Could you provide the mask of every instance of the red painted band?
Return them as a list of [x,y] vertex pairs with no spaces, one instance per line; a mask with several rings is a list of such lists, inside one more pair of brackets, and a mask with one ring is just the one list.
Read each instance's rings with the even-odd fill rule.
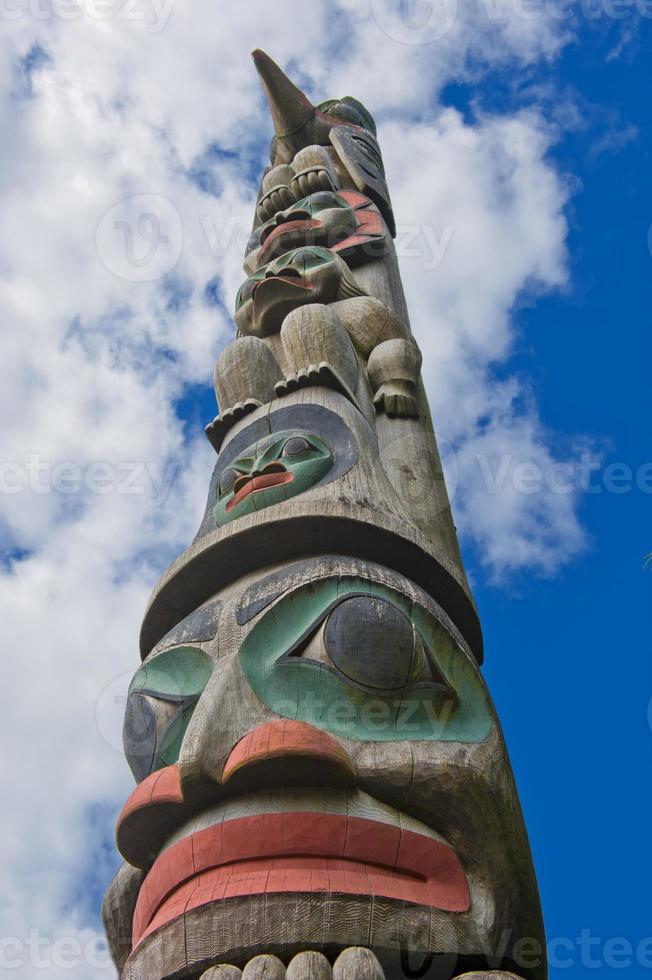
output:
[[322,222],[314,219],[297,219],[297,220],[286,222],[279,225],[267,234],[263,242],[259,255],[259,260],[264,263],[265,257],[273,248],[274,244],[283,235],[297,231],[303,231],[307,232],[320,229],[324,227]]
[[381,896],[453,912],[466,912],[471,904],[466,877],[455,852],[446,844],[390,824],[339,814],[284,812],[237,818],[192,834],[170,847],[158,858],[142,886],[136,906],[133,925],[134,948],[151,932],[189,911],[225,899],[253,894],[323,892]]

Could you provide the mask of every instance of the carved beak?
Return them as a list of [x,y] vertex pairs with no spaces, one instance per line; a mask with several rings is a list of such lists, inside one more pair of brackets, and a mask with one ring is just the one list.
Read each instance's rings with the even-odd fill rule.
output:
[[293,83],[276,63],[262,50],[257,49],[252,54],[256,67],[261,79],[269,104],[276,134],[275,164],[290,163],[301,149],[312,144],[328,145],[330,128],[337,124],[330,120],[314,106],[302,91]]

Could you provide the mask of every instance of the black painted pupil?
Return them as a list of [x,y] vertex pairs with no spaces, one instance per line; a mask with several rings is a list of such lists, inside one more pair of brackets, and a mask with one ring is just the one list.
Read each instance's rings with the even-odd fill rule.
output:
[[232,490],[236,480],[239,474],[234,469],[227,469],[221,476],[219,482],[219,486],[220,496]]
[[334,664],[341,673],[354,682],[366,687],[382,690],[403,690],[410,680],[415,652],[415,634],[412,624],[403,613],[387,601],[372,596],[361,596],[346,599],[335,608],[327,620],[324,637],[326,648]]
[[286,442],[283,449],[282,455],[288,457],[296,456],[307,451],[311,448],[309,443],[305,439],[298,437],[293,437]]
[[157,733],[157,723],[155,714],[149,702],[142,696],[133,692],[128,699],[123,728],[123,742],[126,758],[138,783],[146,778],[151,772],[153,767]]

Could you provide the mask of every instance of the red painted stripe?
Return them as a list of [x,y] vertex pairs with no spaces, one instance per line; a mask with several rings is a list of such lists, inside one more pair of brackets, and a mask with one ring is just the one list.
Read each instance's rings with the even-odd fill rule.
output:
[[134,948],[144,937],[189,910],[231,897],[268,893],[338,892],[347,894],[376,895],[455,912],[468,911],[470,899],[466,877],[455,852],[447,845],[407,830],[351,816],[320,813],[274,813],[236,819],[196,832],[169,848],[157,859],[140,892],[133,921]]

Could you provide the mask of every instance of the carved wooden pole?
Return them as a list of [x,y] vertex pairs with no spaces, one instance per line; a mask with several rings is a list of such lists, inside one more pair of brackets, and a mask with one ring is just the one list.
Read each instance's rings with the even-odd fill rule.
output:
[[393,243],[394,219],[373,119],[360,103],[349,97],[314,106],[263,52],[253,55],[270,104],[276,135],[262,184],[235,314],[239,334],[218,360],[214,376],[219,414],[206,431],[218,455],[204,520],[193,544],[162,577],[147,609],[141,635],[143,663],[131,683],[125,723],[125,752],[138,784],[121,813],[116,838],[125,862],[105,899],[104,918],[115,962],[127,980],[268,978],[353,980],[391,977],[546,977],[544,939],[536,882],[514,782],[496,714],[480,673],[483,639],[463,567],[420,371],[421,356],[411,332]]

